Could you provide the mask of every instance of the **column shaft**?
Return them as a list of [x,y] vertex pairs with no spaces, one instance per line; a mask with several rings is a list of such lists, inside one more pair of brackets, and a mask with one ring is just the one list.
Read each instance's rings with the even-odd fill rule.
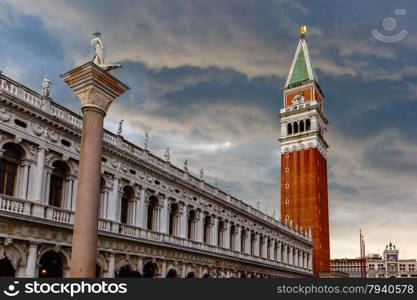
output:
[[95,271],[97,248],[98,218],[98,207],[100,195],[102,146],[104,112],[96,108],[86,106],[83,110],[83,128],[81,144],[79,170],[77,197],[77,208],[75,213],[75,217],[71,261],[71,277],[95,277]]

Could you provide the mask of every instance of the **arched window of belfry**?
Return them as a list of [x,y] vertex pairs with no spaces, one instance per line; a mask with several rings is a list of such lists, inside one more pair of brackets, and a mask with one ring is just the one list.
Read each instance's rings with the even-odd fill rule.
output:
[[292,125],[293,124],[289,123],[287,125],[287,133],[288,135],[292,134]]
[[3,156],[0,160],[0,194],[15,196],[17,191],[17,181],[19,166],[21,163],[24,156],[24,152],[21,147],[15,144],[9,143],[3,147]]
[[312,130],[311,129],[311,123],[310,119],[306,119],[306,131]]
[[294,134],[297,133],[298,133],[298,124],[299,123],[295,122],[293,124],[293,130]]
[[49,205],[62,208],[66,206],[64,202],[67,198],[69,200],[70,195],[66,194],[68,193],[67,185],[69,184],[68,176],[70,175],[70,169],[66,163],[62,161],[55,161],[52,166],[53,168],[50,178],[49,201]]
[[300,132],[304,132],[304,128],[305,130],[304,126],[304,122],[302,119],[300,122]]

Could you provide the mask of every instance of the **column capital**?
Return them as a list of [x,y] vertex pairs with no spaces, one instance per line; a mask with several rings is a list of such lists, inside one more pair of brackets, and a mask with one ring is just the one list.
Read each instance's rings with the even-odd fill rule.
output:
[[68,72],[59,76],[64,80],[64,81],[73,91],[80,102],[82,110],[89,108],[94,108],[98,109],[105,114],[113,100],[129,89],[129,87],[91,61],[87,63]]

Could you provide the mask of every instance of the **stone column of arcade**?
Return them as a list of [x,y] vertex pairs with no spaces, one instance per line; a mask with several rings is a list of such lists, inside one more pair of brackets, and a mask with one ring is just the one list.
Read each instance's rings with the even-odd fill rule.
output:
[[83,125],[80,152],[78,183],[72,246],[70,277],[95,277],[95,271],[97,250],[98,216],[101,176],[101,166],[103,131],[103,123],[107,110],[114,99],[126,91],[128,87],[94,62],[89,62],[60,76],[73,91],[80,102],[83,115]]

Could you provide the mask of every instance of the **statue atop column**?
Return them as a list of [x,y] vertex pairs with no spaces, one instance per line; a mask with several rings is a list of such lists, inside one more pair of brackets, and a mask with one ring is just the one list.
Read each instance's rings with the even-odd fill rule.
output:
[[101,33],[97,31],[93,35],[96,37],[91,40],[91,45],[95,50],[95,55],[93,59],[93,62],[100,67],[106,71],[108,71],[114,69],[121,68],[121,65],[117,64],[105,64],[105,56],[104,45],[100,37],[101,37]]

